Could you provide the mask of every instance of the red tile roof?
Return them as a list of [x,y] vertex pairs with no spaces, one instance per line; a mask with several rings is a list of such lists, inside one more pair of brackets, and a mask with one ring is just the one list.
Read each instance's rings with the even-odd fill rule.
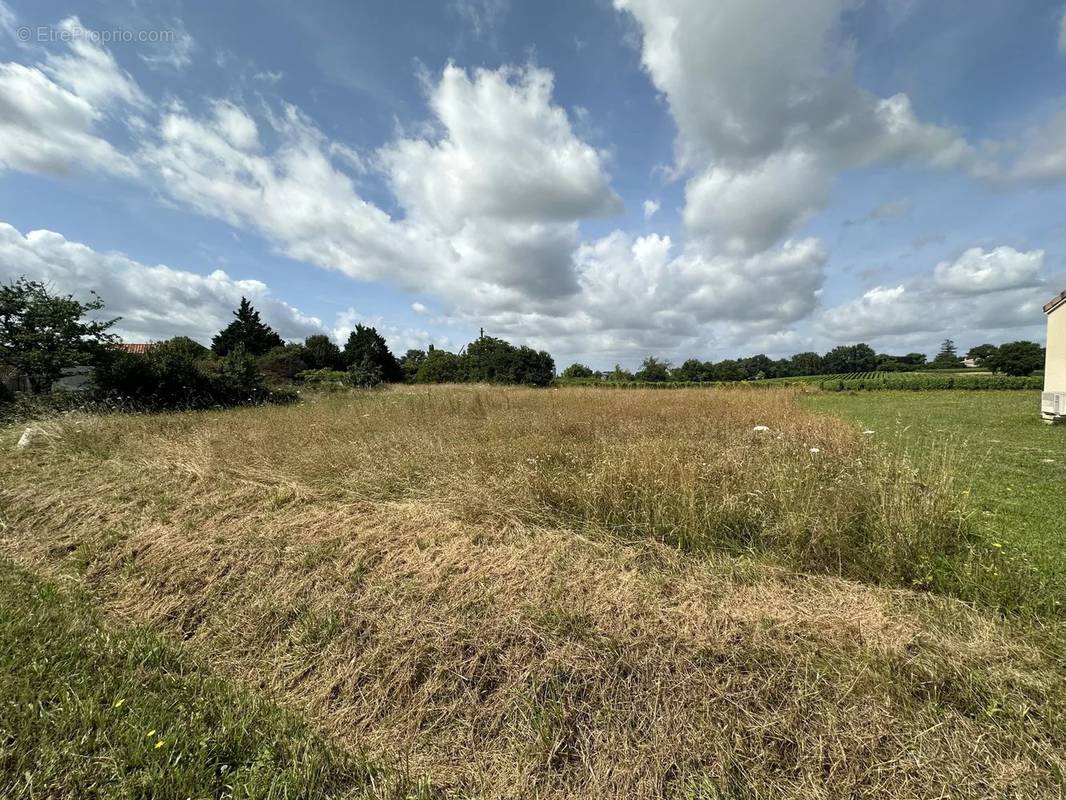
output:
[[154,343],[117,343],[112,345],[117,349],[124,352],[138,354],[143,354],[148,352],[154,345]]

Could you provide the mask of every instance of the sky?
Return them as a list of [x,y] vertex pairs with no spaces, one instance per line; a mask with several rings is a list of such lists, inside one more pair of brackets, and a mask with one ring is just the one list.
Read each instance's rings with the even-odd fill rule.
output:
[[83,298],[97,291],[126,341],[155,341],[182,334],[208,343],[244,295],[286,339],[326,332],[342,342],[356,323],[375,325],[397,353],[430,345],[456,350],[484,332],[551,352],[558,363],[633,367],[650,354],[673,361],[797,353],[863,341],[887,353],[932,352],[949,336],[964,350],[979,343],[1045,339],[1041,305],[1066,287],[1066,9],[1061,0],[541,0],[328,0],[225,3],[184,0],[0,0],[0,281],[26,276]]

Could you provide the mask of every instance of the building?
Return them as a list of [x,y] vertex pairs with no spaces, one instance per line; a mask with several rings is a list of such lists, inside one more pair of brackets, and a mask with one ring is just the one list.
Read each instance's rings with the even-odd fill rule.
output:
[[1047,340],[1044,379],[1044,388],[1041,401],[1041,417],[1048,422],[1066,422],[1066,290],[1043,306],[1043,310],[1047,317]]

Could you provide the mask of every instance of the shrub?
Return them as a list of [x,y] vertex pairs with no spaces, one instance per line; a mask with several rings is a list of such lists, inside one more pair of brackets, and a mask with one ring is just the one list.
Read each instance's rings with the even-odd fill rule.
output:
[[296,376],[297,380],[308,386],[317,387],[331,385],[342,385],[347,383],[349,374],[345,371],[329,369],[314,369],[304,371]]
[[349,367],[347,374],[347,380],[353,386],[360,388],[374,388],[385,382],[384,370],[378,363],[368,356],[363,356],[360,360]]
[[258,358],[258,366],[271,384],[289,383],[295,380],[296,376],[309,368],[306,358],[306,352],[303,345],[295,344],[289,344],[282,347],[275,348],[264,355]]
[[420,366],[415,376],[415,383],[453,383],[463,381],[462,366],[459,357],[453,353],[438,349],[433,349],[428,352],[425,359]]
[[293,398],[289,393],[270,391],[254,357],[239,348],[223,358],[200,357],[202,352],[182,337],[155,345],[144,355],[111,350],[102,360],[95,373],[96,397],[112,404],[119,404],[147,410],[189,409],[250,404],[275,401],[288,402]]

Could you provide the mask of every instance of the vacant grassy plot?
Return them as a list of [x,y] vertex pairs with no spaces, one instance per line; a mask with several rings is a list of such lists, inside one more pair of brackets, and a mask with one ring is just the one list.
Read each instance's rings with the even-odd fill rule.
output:
[[3,432],[0,549],[36,572],[73,577],[116,622],[148,626],[210,661],[220,675],[280,697],[336,743],[406,764],[445,791],[466,796],[589,798],[654,797],[1060,797],[1066,784],[1066,649],[1056,620],[1038,616],[1003,617],[928,591],[1012,594],[1011,565],[971,531],[970,511],[947,454],[919,468],[841,419],[805,412],[791,390],[675,392],[433,387],[325,397],[304,406],[162,416],[73,417],[46,425],[41,446],[13,452],[17,429]]
[[1033,392],[938,392],[928,393],[881,392],[858,394],[816,394],[805,399],[808,406],[852,419],[860,425],[876,431],[876,437],[915,461],[948,447],[963,456],[958,463],[959,480],[967,486],[975,514],[974,525],[988,540],[1025,553],[1054,586],[1052,592],[1066,604],[1066,426],[1049,426],[1038,420],[1039,395]]

